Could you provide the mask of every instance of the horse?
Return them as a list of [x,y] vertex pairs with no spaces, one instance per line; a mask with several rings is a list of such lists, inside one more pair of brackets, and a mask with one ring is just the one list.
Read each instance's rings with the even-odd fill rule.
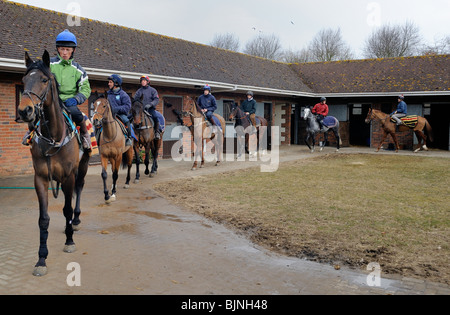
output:
[[[133,151],[133,147],[124,145],[126,139],[119,122],[113,115],[112,109],[107,99],[103,95],[94,102],[95,111],[94,109],[93,118],[94,124],[97,129],[102,127],[98,142],[102,168],[101,176],[103,180],[103,183],[105,199],[106,204],[110,204],[111,202],[116,200],[116,186],[119,174],[120,165],[122,164],[123,168],[128,167],[126,181],[124,188],[128,190],[131,176],[130,173],[132,165]],[[107,186],[107,171],[108,161],[111,165],[111,169],[113,174],[113,182],[110,195]]]
[[[250,126],[251,130],[253,126],[249,118],[236,103],[231,107],[231,112],[229,116],[229,120],[235,120],[235,129],[238,134],[238,159],[242,154],[242,150],[245,146],[247,148],[252,149],[249,142],[250,135],[253,131],[248,129]],[[260,146],[259,139],[265,139],[265,135],[267,131],[268,123],[266,119],[257,115],[256,118],[260,123],[260,125],[256,127],[256,135],[257,139],[256,142],[258,147]],[[248,150],[250,155],[256,156],[256,150],[254,151]],[[263,154],[266,150],[267,146],[263,149]],[[242,139],[245,137],[244,143],[242,143]]]
[[[65,199],[63,210],[66,221],[65,231],[66,239],[64,252],[72,253],[77,249],[73,240],[74,227],[80,225],[80,207],[81,195],[85,182],[85,177],[89,166],[90,152],[84,151],[80,155],[81,146],[76,136],[76,129],[73,124],[68,124],[63,112],[56,80],[50,69],[50,54],[45,50],[41,60],[34,62],[25,52],[25,62],[27,69],[23,78],[24,90],[18,109],[20,119],[34,129],[34,136],[30,151],[32,156],[34,171],[34,184],[39,203],[39,223],[40,236],[39,259],[33,270],[33,276],[46,276],[47,270],[46,260],[48,256],[48,249],[47,245],[49,224],[50,218],[48,214],[48,192],[50,183],[54,197],[57,199],[60,185]],[[76,204],[74,209],[72,206],[72,199],[74,192],[76,196]],[[57,183],[55,189],[53,181]]]
[[[397,154],[399,150],[399,145],[398,140],[396,134],[396,123],[391,121],[391,116],[380,111],[375,109],[370,109],[365,121],[368,125],[372,120],[377,120],[381,122],[381,125],[384,133],[380,143],[377,148],[376,153],[381,149],[382,144],[389,134],[391,136],[395,144]],[[418,140],[418,148],[413,152],[418,153],[421,149],[428,151],[426,144],[427,137],[423,132],[426,128],[430,141],[433,142],[433,135],[431,126],[425,117],[417,116],[417,124],[413,127],[409,127],[405,125],[400,125],[398,128],[399,132],[405,131],[412,130],[414,131]],[[423,139],[423,147],[421,143]]]
[[[134,141],[134,149],[136,160],[136,174],[135,183],[139,183],[140,177],[139,167],[140,161],[140,157],[139,153],[141,148],[145,147],[145,156],[144,163],[146,167],[145,171],[145,175],[149,175],[152,177],[157,174],[158,166],[158,157],[162,142],[164,132],[161,132],[161,138],[156,140],[155,136],[154,123],[147,112],[145,111],[144,106],[141,100],[133,100],[131,109],[133,125],[138,141]],[[151,173],[149,170],[150,152],[153,159]]]
[[[332,116],[327,116],[326,119],[332,123],[329,127],[324,125],[324,129],[320,129],[319,124],[316,119],[316,116],[312,112],[310,107],[306,107],[304,111],[304,116],[302,117],[306,120],[307,124],[306,130],[307,134],[304,140],[306,144],[311,151],[311,153],[315,153],[315,138],[318,133],[324,133],[324,140],[320,147],[320,151],[324,151],[323,150],[328,140],[328,134],[331,129],[336,137],[337,147],[336,152],[339,152],[342,143],[339,129],[340,125],[339,120]],[[312,148],[309,143],[309,139],[312,139]]]
[[[213,114],[220,122],[221,131],[218,126],[210,127],[206,117],[202,112],[198,104],[190,97],[188,97],[187,111],[182,112],[184,116],[190,116],[192,124],[190,128],[196,146],[194,156],[194,163],[192,169],[194,172],[198,167],[198,159],[201,155],[201,163],[200,168],[203,168],[205,164],[204,153],[207,139],[210,139],[214,144],[217,157],[215,166],[220,166],[223,157],[224,135],[226,128],[226,123],[223,117],[217,114]],[[201,144],[197,142],[201,140]]]

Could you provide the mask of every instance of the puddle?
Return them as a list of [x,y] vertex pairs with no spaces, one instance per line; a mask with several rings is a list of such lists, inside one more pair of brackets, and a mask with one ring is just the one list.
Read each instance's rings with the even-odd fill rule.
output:
[[183,220],[178,217],[174,215],[158,213],[159,212],[141,211],[123,210],[120,212],[125,212],[135,214],[148,216],[148,217],[159,220],[163,220],[175,222],[184,222]]

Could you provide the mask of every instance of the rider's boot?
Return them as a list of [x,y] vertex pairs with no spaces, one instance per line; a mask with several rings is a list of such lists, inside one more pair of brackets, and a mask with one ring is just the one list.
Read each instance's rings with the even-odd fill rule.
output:
[[157,139],[157,140],[161,139],[160,130],[160,125],[159,120],[156,116],[153,120],[154,120],[155,139]]
[[131,146],[133,145],[132,140],[131,128],[130,124],[131,125],[129,121],[126,123],[127,135],[127,136],[125,144],[127,146]]
[[89,152],[90,151],[92,150],[91,145],[91,138],[90,134],[87,129],[85,122],[85,120],[84,120],[78,125],[80,128],[80,132],[82,145],[84,150]]

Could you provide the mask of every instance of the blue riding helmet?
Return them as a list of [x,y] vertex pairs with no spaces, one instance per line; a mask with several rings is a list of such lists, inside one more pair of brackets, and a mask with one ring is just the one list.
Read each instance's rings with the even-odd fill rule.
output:
[[114,74],[112,75],[107,79],[113,81],[116,86],[122,86],[123,81],[120,75]]
[[56,47],[67,47],[76,48],[77,46],[77,40],[75,35],[68,30],[67,29],[62,32],[56,37]]
[[203,88],[203,90],[207,90],[211,91],[211,87],[209,85],[205,85]]

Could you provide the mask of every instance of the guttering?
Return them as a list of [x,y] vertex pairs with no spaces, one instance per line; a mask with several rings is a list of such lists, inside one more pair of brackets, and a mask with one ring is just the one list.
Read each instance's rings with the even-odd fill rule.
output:
[[[316,98],[320,97],[337,98],[376,97],[394,97],[403,94],[406,96],[450,96],[450,91],[434,91],[376,92],[348,93],[320,93],[293,91],[268,88],[251,86],[237,85],[222,82],[208,81],[207,83],[213,88],[214,93],[226,92],[241,93],[245,93],[250,90],[256,94],[277,96],[290,97],[307,97]],[[153,84],[164,86],[189,88],[190,89],[202,87],[206,82],[203,80],[164,76],[158,75],[149,75]],[[139,83],[141,74],[129,72],[91,68],[86,67],[85,69],[90,78],[98,80],[106,80],[113,72],[121,75],[125,82],[132,83]],[[4,58],[0,58],[0,70],[3,70],[14,73],[23,73],[26,69],[24,60]]]

